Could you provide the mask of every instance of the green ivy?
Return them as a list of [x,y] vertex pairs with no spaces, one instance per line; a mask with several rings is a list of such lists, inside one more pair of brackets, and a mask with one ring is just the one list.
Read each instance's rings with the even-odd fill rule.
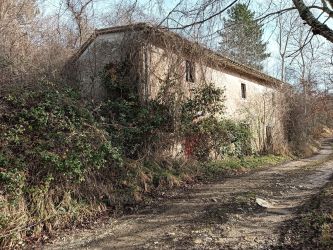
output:
[[42,86],[38,85],[35,91],[19,91],[1,97],[2,106],[10,108],[11,112],[1,114],[0,133],[4,135],[0,139],[0,156],[1,178],[4,182],[7,189],[15,184],[15,171],[23,170],[22,174],[26,176],[26,181],[31,184],[43,182],[45,176],[53,175],[54,179],[51,185],[62,182],[83,182],[88,171],[94,171],[112,164],[121,164],[122,158],[117,148],[113,147],[108,136],[95,121],[91,112],[82,105],[72,90],[59,90],[54,86],[46,83]]
[[191,98],[186,98],[177,87],[177,80],[170,80],[163,84],[155,100],[140,101],[137,85],[131,81],[126,76],[126,64],[112,65],[107,66],[102,75],[102,81],[108,92],[108,101],[103,104],[98,115],[103,117],[108,125],[107,128],[114,144],[121,148],[124,156],[132,158],[137,158],[151,150],[153,145],[161,143],[160,134],[170,133],[177,134],[182,139],[193,138],[196,140],[194,147],[192,156],[200,160],[208,160],[212,151],[221,157],[228,155],[241,157],[250,153],[251,149],[251,134],[249,128],[246,124],[234,122],[223,118],[225,108],[224,104],[225,98],[223,89],[215,87],[214,84],[206,84],[195,89],[191,94]]
[[155,100],[150,100],[145,103],[141,102],[138,94],[136,85],[124,77],[122,66],[118,66],[112,71],[114,75],[111,73],[107,74],[108,70],[102,74],[102,80],[108,92],[109,100],[102,104],[98,116],[103,117],[108,124],[107,129],[111,137],[111,141],[121,149],[124,156],[131,158],[137,158],[141,155],[146,153],[147,148],[157,137],[159,132],[164,131],[168,131],[172,125],[172,120],[170,116],[169,108],[165,105]]
[[193,153],[195,157],[200,160],[207,160],[210,158],[210,154],[213,153],[218,157],[222,158],[226,156],[233,156],[242,157],[251,153],[251,134],[249,126],[242,122],[237,122],[223,118],[225,108],[224,105],[225,98],[223,89],[215,87],[214,84],[207,84],[195,90],[192,97],[185,101],[182,106],[181,119],[182,119],[181,126],[184,137],[195,138],[196,142],[193,149]]

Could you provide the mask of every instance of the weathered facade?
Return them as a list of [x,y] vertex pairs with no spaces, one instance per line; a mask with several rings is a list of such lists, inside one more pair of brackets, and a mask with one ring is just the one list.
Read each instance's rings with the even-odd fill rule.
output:
[[171,82],[176,82],[185,96],[190,97],[193,89],[204,83],[213,83],[217,86],[224,89],[225,96],[226,116],[236,120],[246,120],[250,125],[255,135],[254,148],[261,151],[263,147],[277,148],[283,143],[283,127],[281,123],[281,115],[282,105],[280,92],[283,82],[256,70],[226,58],[196,43],[191,42],[172,32],[146,24],[135,24],[126,26],[97,30],[75,55],[72,60],[75,64],[77,75],[83,95],[93,99],[100,100],[106,98],[104,89],[100,80],[100,75],[106,65],[121,63],[125,61],[131,66],[129,74],[138,88],[142,101],[156,98],[162,86]]

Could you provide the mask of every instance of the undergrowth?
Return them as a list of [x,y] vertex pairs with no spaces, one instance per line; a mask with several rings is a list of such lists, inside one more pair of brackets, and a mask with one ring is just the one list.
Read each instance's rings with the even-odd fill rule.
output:
[[[127,85],[106,76],[110,91],[118,97],[101,104],[98,108],[85,106],[77,93],[70,89],[60,87],[48,82],[36,83],[33,89],[17,88],[1,93],[0,100],[0,248],[7,248],[23,246],[25,241],[30,240],[37,241],[56,230],[87,220],[108,210],[121,209],[126,205],[136,204],[143,201],[145,195],[159,189],[171,188],[206,178],[213,179],[229,171],[240,170],[280,162],[283,158],[275,156],[251,156],[249,128],[244,124],[216,118],[223,113],[223,105],[217,103],[223,100],[223,92],[208,85],[196,91],[191,99],[176,100],[172,92],[168,91],[169,98],[160,97],[142,104],[136,94],[129,89]],[[191,142],[183,158],[171,158],[169,144],[176,139],[182,143]],[[215,160],[211,161],[212,151]]]
[[0,190],[0,247],[13,247],[22,242],[26,237],[37,238],[43,233],[65,226],[70,222],[82,219],[86,216],[91,216],[93,212],[102,210],[102,204],[92,202],[91,198],[97,196],[92,187],[85,186],[92,177],[96,180],[101,179],[101,174],[113,168],[120,168],[122,164],[122,158],[118,151],[107,138],[107,134],[95,121],[89,110],[82,106],[75,92],[67,89],[59,89],[49,83],[37,84],[33,91],[18,89],[12,93],[3,93],[0,97]]

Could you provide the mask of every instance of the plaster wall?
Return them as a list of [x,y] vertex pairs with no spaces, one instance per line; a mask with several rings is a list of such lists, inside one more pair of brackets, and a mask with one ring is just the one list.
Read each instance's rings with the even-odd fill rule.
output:
[[[135,54],[136,66],[140,74],[140,81],[142,81],[141,95],[147,98],[153,99],[157,97],[163,84],[175,84],[176,88],[175,93],[184,98],[190,97],[194,89],[205,83],[213,83],[218,87],[224,89],[225,97],[225,117],[235,120],[247,122],[251,128],[255,136],[254,143],[254,148],[260,151],[263,147],[267,147],[266,143],[267,129],[269,127],[274,138],[274,145],[283,142],[283,133],[281,121],[281,96],[278,90],[264,83],[237,72],[231,71],[226,68],[208,66],[198,58],[183,55],[180,48],[179,53],[169,51],[143,41],[137,49],[137,53]],[[77,72],[83,95],[96,100],[102,100],[107,95],[100,81],[100,74],[106,65],[110,63],[119,63],[126,59],[123,54],[138,36],[132,32],[130,36],[123,32],[118,32],[98,36],[82,54],[77,61]],[[195,63],[195,83],[187,82],[185,78],[186,64],[186,59]],[[242,98],[241,84],[245,84],[246,88],[246,98]]]
[[[153,99],[157,96],[162,86],[170,77],[178,81],[179,91],[186,97],[190,97],[193,90],[194,89],[205,83],[213,83],[218,87],[224,90],[225,98],[225,112],[224,116],[229,119],[245,122],[250,126],[254,136],[253,144],[253,148],[257,151],[270,148],[270,150],[275,150],[283,144],[284,137],[283,126],[281,121],[283,100],[279,90],[255,79],[250,78],[237,72],[233,72],[225,68],[215,68],[206,66],[205,63],[200,61],[200,58],[194,58],[181,56],[168,52],[161,48],[151,45],[149,67],[149,97]],[[195,62],[195,83],[187,82],[185,78],[186,59]],[[267,133],[270,133],[272,138],[272,145],[267,145]],[[242,84],[246,85],[246,98],[242,98]]]
[[122,42],[124,38],[124,33],[113,33],[97,36],[95,40],[89,46],[80,56],[76,62],[76,66],[77,70],[76,74],[79,82],[82,95],[90,99],[96,100],[98,101],[103,100],[106,96],[105,90],[101,82],[100,76],[105,66],[110,63],[119,63],[122,59],[121,46],[122,48]]

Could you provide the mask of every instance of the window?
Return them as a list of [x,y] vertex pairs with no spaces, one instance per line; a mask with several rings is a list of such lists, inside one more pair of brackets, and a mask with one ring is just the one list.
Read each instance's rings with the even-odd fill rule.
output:
[[246,84],[242,83],[241,84],[241,95],[243,99],[246,99]]
[[193,62],[186,60],[186,80],[187,82],[191,82],[194,83],[195,81],[195,66]]

